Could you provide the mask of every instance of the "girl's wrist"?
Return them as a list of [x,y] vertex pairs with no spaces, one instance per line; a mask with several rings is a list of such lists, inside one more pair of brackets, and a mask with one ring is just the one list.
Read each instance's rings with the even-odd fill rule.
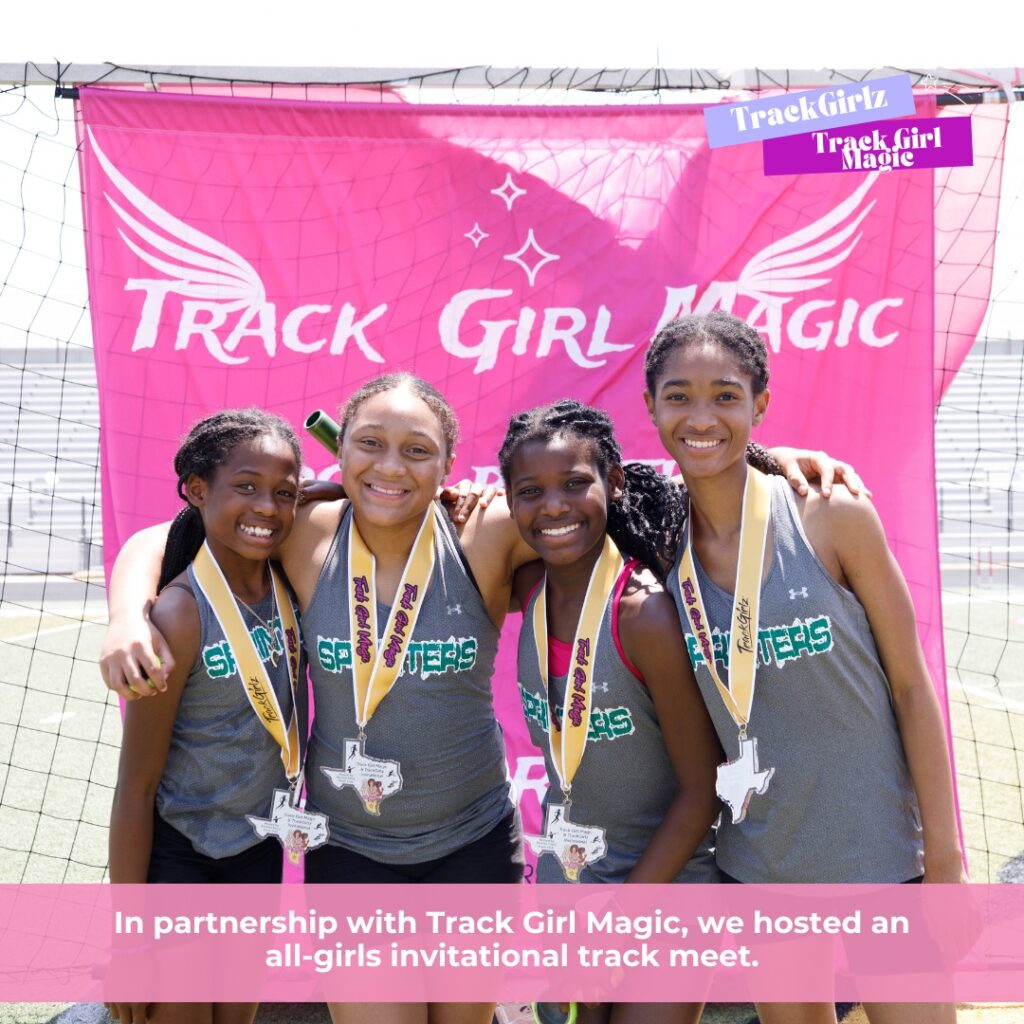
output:
[[958,845],[953,847],[937,850],[929,850],[926,842],[924,861],[926,871],[932,871],[955,865],[962,865],[964,861],[963,852]]

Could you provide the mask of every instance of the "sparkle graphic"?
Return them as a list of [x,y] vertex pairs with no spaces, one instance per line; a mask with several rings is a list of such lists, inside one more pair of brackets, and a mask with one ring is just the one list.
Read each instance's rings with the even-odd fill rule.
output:
[[[532,227],[530,227],[526,240],[517,252],[502,256],[506,260],[517,263],[526,272],[531,288],[535,283],[536,275],[542,266],[549,262],[559,260],[560,256],[544,251],[536,240]],[[532,263],[526,261],[523,257],[530,252],[534,253],[539,258]]]
[[503,199],[506,204],[508,210],[511,210],[513,204],[518,197],[526,194],[526,190],[516,186],[512,179],[511,173],[508,172],[502,185],[494,190],[490,193],[496,195]]
[[475,222],[473,229],[465,234],[464,236],[473,242],[475,248],[478,248],[481,241],[490,236],[480,228],[478,222]]

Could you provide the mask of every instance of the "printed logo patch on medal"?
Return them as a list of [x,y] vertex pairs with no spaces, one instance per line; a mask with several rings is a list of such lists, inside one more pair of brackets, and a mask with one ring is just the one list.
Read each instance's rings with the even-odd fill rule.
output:
[[606,829],[582,825],[568,821],[569,803],[550,805],[547,810],[543,836],[528,835],[524,837],[536,855],[551,854],[557,858],[567,881],[577,883],[584,868],[592,866],[607,854]]
[[307,811],[291,804],[289,790],[275,789],[272,804],[271,818],[266,818],[250,815],[246,816],[255,833],[262,838],[273,836],[277,838],[288,855],[292,864],[297,864],[304,853],[322,846],[330,838],[326,815]]
[[381,814],[380,805],[384,799],[400,791],[403,784],[399,761],[374,758],[364,753],[365,738],[351,738],[345,740],[345,760],[343,769],[320,767],[322,771],[336,789],[351,787],[356,790],[367,813],[376,816]]

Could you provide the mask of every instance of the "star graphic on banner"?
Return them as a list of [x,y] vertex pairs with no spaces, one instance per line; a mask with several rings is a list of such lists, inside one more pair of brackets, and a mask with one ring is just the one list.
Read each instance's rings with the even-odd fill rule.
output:
[[[535,283],[536,275],[542,266],[549,262],[559,260],[559,256],[545,251],[537,242],[532,228],[530,227],[526,240],[517,252],[502,256],[506,260],[517,263],[526,272],[531,288]],[[524,255],[531,252],[540,257],[531,264],[524,259]]]
[[502,185],[495,189],[491,190],[491,194],[496,195],[503,199],[506,204],[508,210],[511,210],[513,204],[518,197],[526,194],[526,190],[516,186],[512,179],[511,173],[508,172]]
[[475,222],[472,230],[464,234],[464,236],[473,242],[475,248],[478,248],[481,241],[490,236],[480,228],[478,222]]

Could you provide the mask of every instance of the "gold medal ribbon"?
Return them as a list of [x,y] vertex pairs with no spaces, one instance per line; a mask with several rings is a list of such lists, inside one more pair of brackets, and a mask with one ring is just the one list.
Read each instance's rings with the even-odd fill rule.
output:
[[[608,599],[623,568],[623,558],[610,536],[606,535],[603,549],[592,571],[572,646],[569,674],[566,681],[559,741],[555,741],[556,723],[552,720],[549,730],[549,741],[552,758],[563,792],[568,796],[572,782],[583,756],[590,722],[593,673],[600,625]],[[534,636],[542,684],[547,695],[549,685],[548,666],[548,640],[545,578],[534,606],[533,617]]]
[[348,570],[350,634],[356,721],[362,732],[381,702],[394,685],[401,672],[435,561],[434,528],[435,505],[432,501],[425,513],[392,602],[391,611],[382,640],[378,646],[376,622],[375,558],[360,535],[353,513],[349,542],[349,563]]
[[208,545],[205,541],[193,563],[194,576],[230,645],[251,706],[267,730],[281,748],[281,758],[289,781],[294,789],[301,771],[297,713],[297,696],[299,653],[299,630],[292,603],[282,582],[272,566],[268,565],[277,608],[283,630],[292,699],[291,716],[286,724],[268,673],[240,611],[237,601]]
[[748,465],[742,505],[738,561],[734,592],[728,666],[729,686],[723,683],[716,665],[710,628],[697,577],[692,551],[694,521],[691,513],[689,520],[687,542],[678,571],[678,581],[685,606],[687,623],[696,640],[720,695],[741,733],[745,735],[753,701],[758,651],[758,629],[761,582],[771,504],[771,482],[767,476]]

